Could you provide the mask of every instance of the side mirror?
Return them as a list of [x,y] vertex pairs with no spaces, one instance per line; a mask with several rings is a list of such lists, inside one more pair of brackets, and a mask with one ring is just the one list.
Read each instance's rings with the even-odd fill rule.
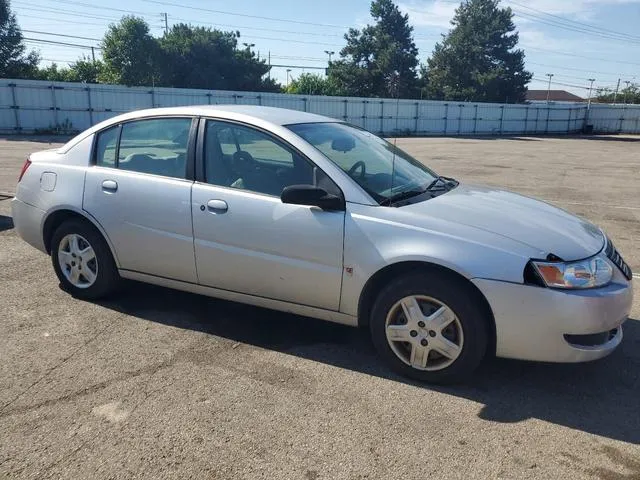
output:
[[323,189],[312,185],[292,185],[284,188],[281,194],[281,200],[283,203],[290,204],[316,206],[324,210],[328,210],[341,211],[345,210],[345,204],[343,199],[335,195],[330,194]]

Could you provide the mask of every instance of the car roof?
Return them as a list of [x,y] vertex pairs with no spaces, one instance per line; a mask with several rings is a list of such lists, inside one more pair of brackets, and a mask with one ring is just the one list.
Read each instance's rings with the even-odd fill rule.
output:
[[129,119],[136,118],[142,118],[147,116],[170,115],[190,115],[213,116],[221,118],[238,118],[239,115],[252,119],[265,121],[277,125],[286,125],[298,123],[335,122],[336,120],[328,117],[296,110],[281,108],[252,105],[200,105],[196,106],[187,106],[163,108],[158,108],[134,111],[119,117],[129,117]]
[[339,122],[332,118],[300,111],[281,108],[252,105],[196,105],[192,106],[166,107],[138,110],[133,111],[110,118],[82,132],[61,147],[58,151],[63,154],[88,136],[96,132],[121,122],[160,116],[200,116],[234,120],[256,125],[267,124],[281,126],[302,123]]

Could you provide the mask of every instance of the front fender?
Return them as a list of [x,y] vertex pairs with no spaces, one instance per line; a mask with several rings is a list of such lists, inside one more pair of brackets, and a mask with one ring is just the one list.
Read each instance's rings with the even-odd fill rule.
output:
[[356,205],[350,204],[345,219],[344,264],[340,312],[357,316],[360,297],[368,280],[380,270],[391,265],[406,262],[417,262],[433,264],[449,269],[468,279],[485,278],[515,283],[523,283],[523,272],[532,252],[524,251],[521,243],[516,245],[508,239],[485,231],[459,225],[457,232],[447,231],[450,222],[439,227],[437,219],[430,224],[417,225],[404,219],[401,209]]

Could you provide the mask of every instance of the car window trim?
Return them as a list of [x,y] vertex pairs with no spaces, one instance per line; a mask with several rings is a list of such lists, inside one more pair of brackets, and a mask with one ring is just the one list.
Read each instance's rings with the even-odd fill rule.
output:
[[[155,115],[129,119],[108,126],[101,130],[94,132],[93,137],[92,153],[90,161],[90,165],[105,168],[111,168],[119,170],[119,153],[123,127],[126,124],[140,121],[166,119],[180,118],[191,119],[191,124],[189,128],[189,133],[187,147],[187,153],[185,173],[184,177],[174,177],[144,172],[134,172],[141,174],[152,175],[157,177],[193,181],[195,180],[196,152],[198,133],[198,122],[201,117],[185,114],[178,114],[176,115]],[[99,135],[112,129],[118,129],[114,165],[113,167],[102,165],[98,165],[97,150]]]
[[244,122],[225,118],[209,117],[201,116],[198,130],[196,154],[196,169],[195,181],[201,184],[206,185],[223,188],[227,188],[233,191],[244,191],[274,198],[278,198],[280,196],[261,193],[250,190],[215,185],[206,181],[206,173],[204,167],[204,156],[206,125],[208,121],[225,123],[247,128],[260,132],[266,135],[289,150],[300,156],[303,160],[308,162],[313,168],[317,168],[320,171],[332,182],[343,201],[347,201],[344,193],[338,184],[319,166],[315,162],[293,145],[281,137],[261,127]]

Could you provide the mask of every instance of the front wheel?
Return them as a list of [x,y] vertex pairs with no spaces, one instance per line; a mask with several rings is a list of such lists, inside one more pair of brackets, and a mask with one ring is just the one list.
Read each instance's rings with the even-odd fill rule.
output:
[[393,369],[406,376],[422,381],[434,383],[450,383],[459,381],[471,374],[481,362],[487,349],[486,313],[470,286],[452,276],[438,273],[431,275],[419,274],[398,278],[382,290],[373,307],[370,322],[371,335],[377,351]]
[[99,232],[92,226],[83,221],[73,219],[63,222],[56,230],[53,235],[51,245],[51,254],[53,266],[63,288],[74,296],[83,299],[96,299],[106,296],[116,288],[120,277],[109,248]]

